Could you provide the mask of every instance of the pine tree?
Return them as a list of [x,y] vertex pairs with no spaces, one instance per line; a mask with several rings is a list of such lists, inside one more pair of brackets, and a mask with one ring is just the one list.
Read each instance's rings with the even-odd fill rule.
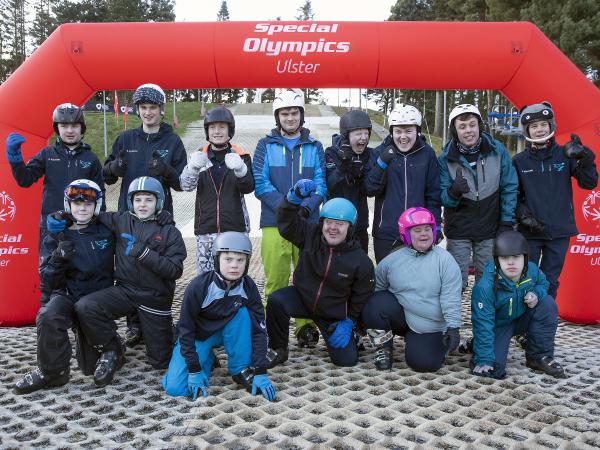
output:
[[42,44],[57,26],[54,16],[52,14],[52,4],[55,3],[51,0],[38,0],[34,6],[34,14],[35,12],[34,20],[30,28],[29,34],[32,39],[33,46],[37,47]]
[[223,0],[219,11],[217,15],[217,21],[229,21],[230,17],[226,0]]
[[298,20],[305,21],[309,21],[314,20],[314,12],[312,11],[312,7],[311,0],[305,0],[305,3],[297,10],[299,14],[295,17]]

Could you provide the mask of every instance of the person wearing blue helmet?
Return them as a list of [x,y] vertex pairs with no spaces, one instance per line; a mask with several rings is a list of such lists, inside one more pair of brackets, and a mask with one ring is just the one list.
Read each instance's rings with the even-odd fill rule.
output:
[[173,340],[173,323],[171,309],[176,281],[183,274],[183,262],[186,257],[186,248],[180,232],[174,225],[168,213],[166,221],[159,214],[165,205],[165,195],[161,182],[151,177],[139,177],[129,184],[127,199],[128,211],[99,214],[99,220],[113,232],[116,241],[115,256],[115,285],[84,296],[75,306],[82,330],[88,342],[101,352],[94,374],[94,383],[100,387],[108,385],[124,361],[124,347],[117,333],[116,319],[136,313],[139,317],[149,362],[156,369],[163,369],[167,367],[171,356]]
[[354,366],[358,359],[358,347],[354,332],[363,307],[374,290],[374,269],[373,264],[354,235],[357,218],[357,210],[349,200],[341,198],[331,199],[322,206],[319,223],[308,222],[300,212],[304,201],[316,192],[316,184],[313,180],[303,179],[297,182],[280,203],[277,210],[278,233],[300,249],[299,260],[293,275],[293,285],[273,292],[268,299],[266,310],[270,350],[268,354],[271,368],[288,360],[289,324],[291,317],[313,320],[324,338],[331,361],[337,366]]

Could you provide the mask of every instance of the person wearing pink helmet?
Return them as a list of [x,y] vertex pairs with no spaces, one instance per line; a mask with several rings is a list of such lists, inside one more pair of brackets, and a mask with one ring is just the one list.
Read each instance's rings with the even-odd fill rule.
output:
[[462,278],[459,266],[449,252],[435,244],[437,231],[435,216],[428,210],[421,207],[412,207],[403,212],[398,221],[399,233],[404,245],[389,253],[378,265],[375,272],[376,283],[375,292],[362,311],[362,323],[376,349],[375,363],[377,370],[391,370],[393,359],[393,335],[403,336],[405,341],[405,361],[408,366],[418,372],[435,372],[441,367],[447,355],[458,347],[460,339]]

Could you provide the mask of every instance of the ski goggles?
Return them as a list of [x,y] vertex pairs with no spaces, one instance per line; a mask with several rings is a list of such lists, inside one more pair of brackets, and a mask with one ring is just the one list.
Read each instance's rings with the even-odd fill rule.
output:
[[68,200],[73,201],[78,201],[95,202],[100,195],[100,193],[95,189],[91,187],[77,186],[68,186],[65,190],[65,196]]

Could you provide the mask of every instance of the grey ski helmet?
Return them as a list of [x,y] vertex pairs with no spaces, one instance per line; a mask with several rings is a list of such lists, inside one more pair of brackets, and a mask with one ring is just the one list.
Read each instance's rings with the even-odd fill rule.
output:
[[[555,135],[556,128],[556,124],[552,105],[548,102],[544,102],[540,103],[522,107],[520,119],[521,131],[526,140],[533,143],[543,143]],[[542,138],[536,139],[531,138],[529,131],[529,125],[537,121],[548,121],[550,128],[550,133]]]
[[220,274],[219,261],[219,254],[223,252],[232,252],[241,253],[247,255],[247,261],[244,273],[244,276],[248,272],[251,254],[252,254],[252,244],[248,236],[245,233],[229,231],[230,232],[225,232],[218,235],[213,244],[212,252],[213,256],[215,270]]
[[58,124],[61,123],[79,123],[81,126],[81,134],[83,135],[86,130],[86,124],[83,109],[76,105],[71,103],[63,103],[56,107],[53,112],[53,128],[56,134],[59,135]]

